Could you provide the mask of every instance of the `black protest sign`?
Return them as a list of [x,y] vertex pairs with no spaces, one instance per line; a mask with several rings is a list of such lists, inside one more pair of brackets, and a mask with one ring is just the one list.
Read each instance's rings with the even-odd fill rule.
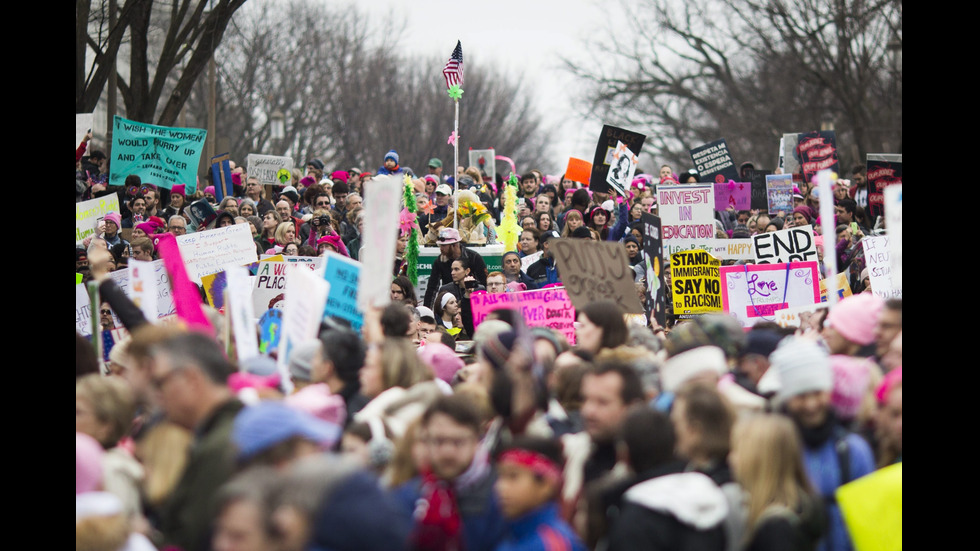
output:
[[804,261],[818,261],[816,245],[811,226],[807,225],[773,232],[758,234],[752,237],[757,264],[773,264]]
[[644,310],[636,293],[634,281],[634,272],[628,261],[628,253],[622,242],[596,241],[586,239],[565,238],[550,241],[550,247],[570,299],[577,310],[583,308],[589,303],[601,300],[610,300],[614,302],[627,313],[643,314]]
[[739,180],[738,170],[734,163],[730,154],[725,139],[721,139],[690,150],[690,154],[695,167],[699,175],[699,181],[703,183],[713,182],[718,183],[726,182],[730,180]]
[[751,203],[750,208],[758,210],[762,212],[766,212],[768,208],[768,201],[766,181],[765,175],[773,174],[768,170],[748,169],[747,172],[747,178],[751,185]]
[[873,223],[876,218],[884,214],[884,190],[887,186],[902,183],[902,154],[867,154],[867,170],[866,174],[868,199],[868,212]]
[[666,304],[663,269],[663,246],[661,230],[661,221],[659,217],[648,213],[643,213],[641,217],[643,237],[643,249],[647,266],[645,275],[647,294],[647,312],[648,318],[655,318],[660,326],[664,326],[666,322]]
[[815,174],[821,170],[828,169],[839,174],[839,161],[837,153],[835,131],[814,131],[798,135],[798,142],[796,148],[805,182],[810,182]]
[[609,193],[614,189],[607,182],[608,174],[618,142],[622,142],[635,156],[639,154],[646,137],[642,134],[609,125],[604,125],[600,134],[595,153],[589,187],[592,192]]

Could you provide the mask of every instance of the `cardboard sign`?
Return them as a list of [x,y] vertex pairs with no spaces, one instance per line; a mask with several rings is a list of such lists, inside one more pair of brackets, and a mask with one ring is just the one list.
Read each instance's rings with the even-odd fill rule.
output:
[[575,344],[575,308],[565,289],[560,287],[512,293],[497,293],[475,292],[470,297],[474,328],[480,325],[490,312],[502,308],[520,309],[522,316],[529,327],[547,327],[562,333],[571,345]]
[[781,142],[781,155],[783,164],[781,173],[791,175],[800,173],[800,159],[796,147],[798,143],[800,132],[784,133]]
[[715,237],[714,210],[714,186],[710,184],[705,184],[658,186],[658,198],[659,212],[662,222],[663,239],[668,242],[675,239],[706,239]]
[[592,170],[592,163],[581,159],[574,158],[570,158],[564,175],[564,178],[587,185],[590,183],[589,182]]
[[[247,155],[247,173],[249,177],[257,177],[262,185],[269,185],[284,186],[292,179],[293,159],[289,157],[257,154],[251,153]],[[281,171],[285,170],[285,183],[280,179]]]
[[[485,173],[489,177],[495,179],[496,175],[495,161],[496,157],[494,148],[488,149],[480,149],[478,150],[472,149],[468,151],[469,166],[475,166]],[[483,182],[477,182],[478,185]],[[364,203],[367,203],[366,198]]]
[[785,308],[813,305],[819,302],[819,269],[816,261],[783,264],[724,266],[719,269],[721,281],[723,308],[745,326],[750,326],[760,321],[775,321],[775,312]]
[[811,225],[801,226],[769,233],[756,234],[752,237],[756,264],[773,264],[793,262],[817,261],[817,250]]
[[617,142],[606,181],[620,196],[626,197],[626,190],[630,189],[638,158],[622,141]]
[[363,253],[360,257],[363,267],[357,299],[358,306],[362,311],[370,306],[382,307],[390,303],[391,272],[395,257],[397,239],[399,235],[399,211],[404,188],[401,180],[395,176],[380,176],[373,179],[370,185],[365,186],[364,204],[371,223],[365,224],[362,236]]
[[766,184],[766,176],[773,173],[767,170],[748,169],[746,177],[750,182],[751,188],[750,208],[765,212],[768,208],[768,200]]
[[110,167],[110,185],[123,186],[128,175],[134,174],[140,176],[143,181],[147,181],[168,189],[177,184],[185,184],[188,195],[196,191],[197,170],[207,131],[202,129],[167,127],[137,122],[115,116],[113,122],[113,143]]
[[94,117],[93,113],[82,113],[80,114],[76,114],[76,128],[75,130],[76,136],[74,148],[77,149],[84,139],[87,133],[92,129],[94,121]]
[[837,155],[835,131],[827,130],[799,134],[796,148],[805,183],[811,181],[814,175],[821,170],[828,169],[839,174],[839,160]]
[[739,179],[738,171],[729,152],[725,139],[720,139],[713,142],[691,149],[690,154],[695,167],[698,172],[700,181],[716,183]]
[[286,277],[290,291],[287,295],[283,315],[283,332],[280,349],[277,360],[277,365],[284,381],[288,380],[288,362],[294,347],[308,340],[315,339],[318,335],[324,309],[329,291],[329,284],[323,279],[301,265],[292,264],[287,266]]
[[[835,279],[836,283],[835,288],[837,290],[838,300],[842,299],[853,294],[846,273],[838,273]],[[820,282],[820,302],[823,303],[828,302],[828,284],[827,279],[822,279]]]
[[91,235],[95,235],[97,228],[99,222],[104,219],[107,214],[112,212],[121,213],[117,194],[113,193],[102,197],[96,198],[86,201],[76,203],[76,243],[79,243],[87,237]]
[[872,221],[885,213],[884,202],[884,190],[889,186],[902,184],[902,154],[867,154],[866,176],[868,193],[868,212]]
[[237,359],[241,362],[259,355],[259,346],[256,331],[256,316],[251,298],[252,286],[248,270],[244,267],[238,266],[229,268],[221,273],[221,280],[225,281],[227,285],[228,306],[226,313],[230,320],[236,345]]
[[[329,290],[323,314],[324,317],[333,316],[348,321],[355,330],[359,330],[363,324],[363,315],[357,304],[358,288],[362,270],[361,263],[334,252],[328,251],[325,255],[324,279],[329,283]],[[391,274],[390,267],[384,274]]]
[[731,208],[735,210],[750,210],[752,196],[750,183],[730,181],[726,183],[714,183],[715,210],[723,212]]
[[610,300],[614,302],[627,313],[643,313],[643,309],[636,292],[634,282],[634,272],[629,264],[626,248],[621,242],[599,242],[590,240],[565,238],[550,241],[550,247],[566,290],[576,308],[581,309],[591,302],[602,300]]
[[875,295],[885,299],[902,297],[902,290],[893,284],[892,275],[891,247],[889,243],[890,239],[886,234],[881,236],[867,236],[862,240],[865,259],[870,279],[872,291]]
[[261,262],[253,282],[252,299],[254,311],[261,312],[275,308],[281,309],[284,307],[287,288],[286,273],[286,262]]
[[769,175],[765,176],[766,182],[767,206],[769,215],[774,216],[781,212],[785,214],[792,212],[793,208],[793,187],[792,176],[788,174],[781,174],[777,175]]
[[186,266],[189,278],[200,285],[202,276],[222,271],[227,267],[252,263],[257,261],[257,256],[249,225],[245,223],[177,236],[177,243]]
[[666,291],[664,281],[664,251],[660,217],[644,212],[641,216],[642,228],[642,249],[647,260],[645,278],[647,301],[647,316],[656,320],[660,326],[664,326],[666,322]]
[[609,193],[611,188],[607,182],[607,176],[613,161],[613,155],[619,142],[625,144],[628,149],[636,155],[640,154],[646,135],[604,124],[598,140],[592,165],[592,170],[589,185],[592,192]]
[[892,281],[893,288],[901,292],[903,288],[902,275],[903,260],[902,253],[902,183],[886,187],[884,194],[885,200],[886,226],[888,231]]
[[713,312],[722,311],[722,299],[719,272],[721,261],[702,250],[692,250],[671,254],[671,283],[674,314],[682,317]]

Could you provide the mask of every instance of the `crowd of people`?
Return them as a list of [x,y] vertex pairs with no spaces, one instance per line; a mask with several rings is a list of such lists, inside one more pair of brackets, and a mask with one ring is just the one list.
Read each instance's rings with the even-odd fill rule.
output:
[[[862,237],[883,232],[882,222],[867,217],[861,167],[834,189],[835,220],[819,220],[819,197],[811,183],[799,182],[793,212],[717,211],[717,238],[741,238],[794,226],[834,224],[838,238],[834,254],[854,293],[831,308],[818,309],[802,328],[786,328],[767,321],[745,328],[727,314],[676,317],[668,305],[665,325],[651,315],[628,315],[612,301],[595,301],[578,310],[573,346],[556,330],[529,326],[518,310],[499,309],[476,326],[470,302],[475,293],[509,293],[561,285],[562,277],[549,250],[554,238],[620,241],[626,247],[640,297],[647,286],[641,216],[657,212],[656,187],[697,181],[699,175],[662,166],[658,175],[637,175],[626,197],[590,190],[588,184],[531,170],[518,177],[516,213],[521,232],[515,250],[504,252],[498,272],[472,246],[496,243],[505,212],[504,179],[467,166],[444,176],[441,159],[431,159],[423,176],[404,166],[393,149],[374,173],[354,168],[327,173],[323,162],[312,158],[285,186],[264,186],[240,166],[232,167],[233,189],[228,195],[210,185],[163,187],[130,174],[123,186],[109,186],[106,156],[84,140],[76,152],[76,202],[115,193],[120,204],[76,250],[76,273],[98,284],[102,305],[93,331],[126,328],[103,362],[88,336],[76,334],[76,549],[285,550],[577,550],[581,549],[852,550],[854,520],[835,492],[852,481],[902,464],[902,301],[874,296],[863,260]],[[440,249],[423,294],[409,279],[408,235],[401,231],[392,263],[391,304],[366,310],[360,332],[338,318],[324,318],[318,337],[292,349],[285,373],[276,367],[277,351],[240,360],[224,314],[201,303],[211,327],[148,319],[108,274],[127,267],[128,259],[156,260],[155,235],[206,231],[234,224],[249,224],[258,255],[317,256],[329,251],[356,259],[365,254],[360,237],[372,214],[361,193],[380,173],[412,177],[421,240]],[[215,215],[200,219],[191,206],[206,203]],[[521,259],[541,252],[525,269]]]

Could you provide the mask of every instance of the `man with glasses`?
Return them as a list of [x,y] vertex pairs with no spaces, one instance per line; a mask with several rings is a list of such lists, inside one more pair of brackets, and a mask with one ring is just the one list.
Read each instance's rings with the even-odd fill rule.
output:
[[263,197],[263,189],[257,177],[251,176],[247,178],[245,189],[245,195],[255,203],[260,217],[265,215],[265,213],[275,208],[271,202]]
[[187,228],[186,221],[182,215],[174,215],[169,218],[168,222],[167,231],[176,237],[187,233]]
[[487,278],[487,289],[488,293],[502,293],[506,292],[506,277],[501,271],[494,271],[489,274]]
[[476,551],[496,549],[504,534],[504,523],[498,500],[493,489],[496,477],[485,450],[480,450],[481,418],[474,405],[464,395],[441,396],[427,408],[422,417],[422,432],[429,456],[429,468],[425,473],[394,489],[393,496],[407,518],[416,523],[411,548],[423,548],[434,542],[443,543],[444,547]]
[[234,419],[243,406],[227,386],[227,379],[235,370],[216,341],[200,333],[180,333],[153,346],[150,353],[154,361],[151,371],[151,381],[161,406],[168,420],[193,432],[194,440],[190,448],[185,469],[161,515],[160,527],[166,544],[190,551],[209,549],[209,533],[212,516],[211,501],[220,486],[230,479],[235,470],[235,448],[230,440]]

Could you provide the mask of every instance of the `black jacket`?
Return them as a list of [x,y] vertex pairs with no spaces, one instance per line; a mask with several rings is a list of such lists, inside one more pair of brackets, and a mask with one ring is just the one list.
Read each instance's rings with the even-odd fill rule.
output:
[[[433,308],[435,298],[441,286],[452,282],[451,273],[452,261],[444,261],[441,255],[434,260],[423,300],[423,306]],[[487,270],[485,262],[478,253],[462,246],[460,254],[469,261],[471,273],[485,289],[487,282]]]

